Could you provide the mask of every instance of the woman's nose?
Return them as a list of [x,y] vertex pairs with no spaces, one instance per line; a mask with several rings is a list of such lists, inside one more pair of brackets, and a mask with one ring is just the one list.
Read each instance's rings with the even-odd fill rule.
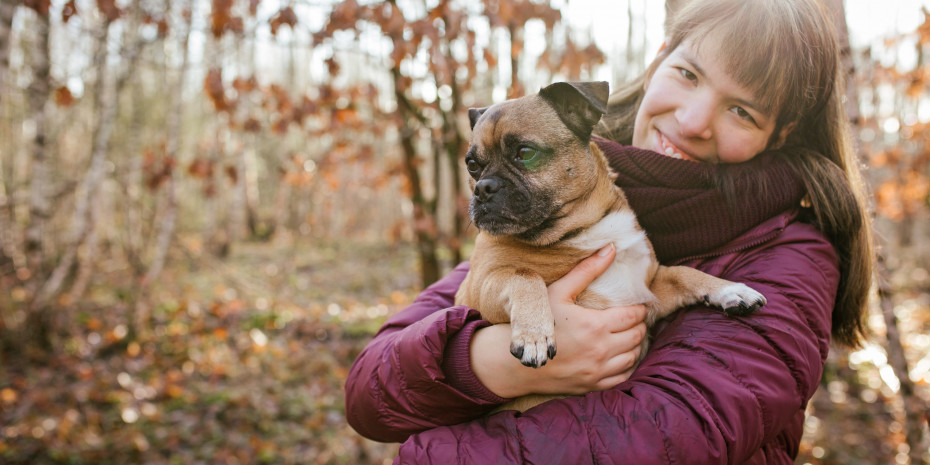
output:
[[690,99],[679,106],[676,116],[682,136],[703,139],[710,139],[713,134],[712,130],[714,113],[714,105],[708,101],[708,97],[699,97]]

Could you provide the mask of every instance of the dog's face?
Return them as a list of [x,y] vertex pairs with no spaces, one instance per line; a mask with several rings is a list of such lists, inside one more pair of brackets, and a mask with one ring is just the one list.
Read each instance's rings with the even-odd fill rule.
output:
[[482,109],[468,110],[473,130],[472,142],[465,158],[466,168],[471,176],[474,193],[469,210],[472,219],[478,228],[492,235],[510,235],[531,242],[566,215],[565,207],[586,196],[595,181],[597,166],[589,148],[592,129],[606,110],[608,87],[606,82],[590,83],[555,83],[541,90],[539,94],[511,100]]

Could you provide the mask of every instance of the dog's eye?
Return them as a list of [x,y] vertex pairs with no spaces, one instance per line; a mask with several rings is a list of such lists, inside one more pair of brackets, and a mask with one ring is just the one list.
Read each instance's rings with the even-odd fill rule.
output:
[[475,174],[481,171],[481,167],[479,163],[473,158],[467,158],[466,161],[466,167],[470,174]]
[[539,150],[531,147],[522,147],[519,151],[519,155],[521,160],[525,163],[533,161],[539,154]]
[[535,170],[539,168],[543,165],[546,158],[543,151],[533,147],[526,146],[519,149],[519,153],[517,161],[521,162],[527,170]]

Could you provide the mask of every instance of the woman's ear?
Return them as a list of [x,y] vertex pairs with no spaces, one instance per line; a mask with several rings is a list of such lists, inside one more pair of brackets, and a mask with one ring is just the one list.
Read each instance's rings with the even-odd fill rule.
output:
[[777,138],[772,148],[777,149],[781,147],[785,142],[787,138],[796,126],[797,122],[792,122],[784,126],[780,131]]

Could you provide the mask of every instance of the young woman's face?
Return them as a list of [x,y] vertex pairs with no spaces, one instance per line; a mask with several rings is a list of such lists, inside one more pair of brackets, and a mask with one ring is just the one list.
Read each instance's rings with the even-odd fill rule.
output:
[[695,47],[688,39],[669,54],[646,81],[645,93],[634,123],[633,146],[658,152],[675,158],[710,163],[737,163],[747,161],[766,149],[776,123],[776,115],[764,111],[754,93],[734,81],[715,57],[718,50],[713,40],[705,40],[700,47]]

